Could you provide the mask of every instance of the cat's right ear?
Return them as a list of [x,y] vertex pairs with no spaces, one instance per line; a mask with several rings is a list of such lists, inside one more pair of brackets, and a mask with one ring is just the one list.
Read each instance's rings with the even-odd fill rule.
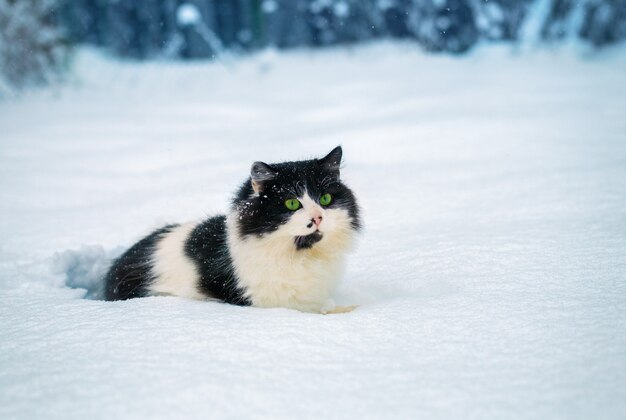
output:
[[267,182],[274,179],[277,175],[277,171],[269,165],[263,162],[254,162],[251,168],[251,181],[252,187],[255,193],[259,193],[263,191]]
[[342,147],[337,145],[328,155],[321,159],[321,162],[324,168],[339,177],[339,172],[341,163],[342,155]]

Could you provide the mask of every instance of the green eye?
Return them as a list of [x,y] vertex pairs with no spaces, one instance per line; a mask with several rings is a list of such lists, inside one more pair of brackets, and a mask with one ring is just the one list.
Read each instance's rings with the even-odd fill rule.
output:
[[332,199],[332,196],[328,193],[325,194],[321,196],[319,201],[322,206],[327,206],[331,203]]
[[296,199],[289,199],[285,201],[285,204],[286,208],[292,211],[298,210],[301,206],[301,203]]

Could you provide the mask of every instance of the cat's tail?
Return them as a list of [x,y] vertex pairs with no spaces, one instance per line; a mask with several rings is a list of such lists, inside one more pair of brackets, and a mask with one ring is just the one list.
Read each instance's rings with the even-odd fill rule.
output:
[[71,288],[79,288],[86,289],[86,293],[85,298],[98,300],[104,298],[104,277],[114,259],[121,254],[120,250],[107,251],[100,245],[83,245],[79,250],[69,250],[58,252],[53,256],[52,261],[51,268],[54,274],[65,276],[65,285]]

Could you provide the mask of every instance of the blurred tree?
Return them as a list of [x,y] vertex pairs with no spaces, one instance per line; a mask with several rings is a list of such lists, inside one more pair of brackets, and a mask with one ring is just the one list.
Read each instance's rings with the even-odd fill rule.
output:
[[106,21],[103,17],[106,9],[104,5],[105,1],[101,0],[74,0],[72,1],[65,1],[61,3],[62,7],[60,12],[66,31],[68,37],[73,40],[78,40],[98,45],[105,45],[104,37]]
[[427,49],[431,51],[447,51],[457,53],[465,52],[478,41],[478,30],[476,26],[474,12],[468,3],[462,0],[413,0],[413,4],[409,12],[408,28],[412,35]]
[[314,44],[312,31],[309,25],[309,0],[264,0],[260,2],[261,36],[260,45],[264,46],[268,45],[280,48],[285,48],[301,46],[308,46]]
[[626,40],[626,1],[610,0],[552,0],[547,17],[541,30],[542,37],[550,42],[567,38],[579,37],[588,41],[595,46],[603,46]]
[[[572,0],[553,0],[550,5],[549,9],[541,30],[541,37],[544,39],[553,41],[558,40],[570,35],[571,29],[575,26],[580,26],[575,22],[571,21],[575,19],[574,12],[580,2]],[[578,7],[578,10],[583,10],[583,7]]]
[[18,89],[28,86],[45,84],[60,77],[66,64],[67,54],[67,47],[63,33],[58,24],[56,13],[58,4],[56,0],[0,0],[0,77],[4,79],[8,85]]
[[409,10],[411,10],[411,0],[385,0],[377,2],[377,5],[380,11],[382,20],[382,24],[376,19],[377,22],[374,23],[375,27],[384,28],[384,33],[389,36],[396,38],[405,38],[410,36],[411,32],[408,25]]
[[476,19],[476,24],[482,38],[490,40],[518,41],[519,36],[519,32],[533,0],[472,0],[470,3],[475,13]]
[[185,58],[200,58],[213,57],[222,52],[223,48],[222,42],[215,31],[218,25],[215,9],[209,6],[206,1],[196,0],[190,0],[179,4],[176,10],[176,23],[182,34],[184,41],[180,51],[180,55]]
[[615,43],[620,41],[626,39],[626,1],[591,1],[587,4],[582,25],[580,29],[580,34],[584,39],[588,39],[593,44],[597,46],[601,46]]

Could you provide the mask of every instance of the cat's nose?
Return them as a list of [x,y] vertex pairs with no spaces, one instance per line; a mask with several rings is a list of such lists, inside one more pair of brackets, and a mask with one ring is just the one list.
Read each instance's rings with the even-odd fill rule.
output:
[[310,213],[312,225],[311,223],[311,227],[314,223],[318,228],[321,223],[323,218],[322,214],[321,209],[315,208]]
[[320,223],[321,224],[323,217],[320,215],[315,215],[311,220],[315,225],[319,227]]

